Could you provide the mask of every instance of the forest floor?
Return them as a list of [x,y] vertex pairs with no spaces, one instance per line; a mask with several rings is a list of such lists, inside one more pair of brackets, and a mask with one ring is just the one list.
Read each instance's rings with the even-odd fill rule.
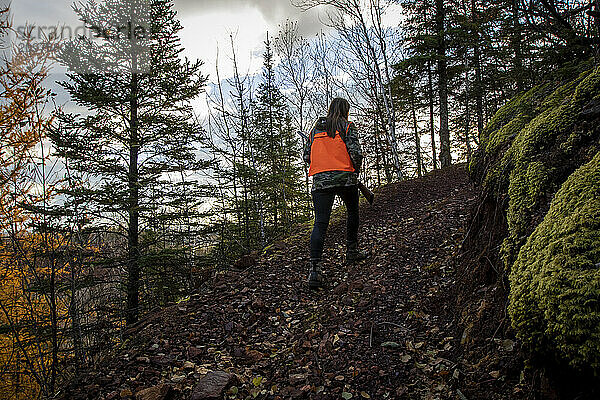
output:
[[344,265],[345,213],[338,211],[330,226],[326,245],[324,268],[330,286],[325,290],[314,292],[306,288],[309,231],[305,230],[272,247],[255,265],[243,270],[220,273],[190,298],[152,314],[126,332],[126,340],[97,370],[84,372],[62,394],[64,398],[203,399],[227,386],[220,398],[288,399],[293,398],[328,399],[521,399],[531,395],[520,378],[523,360],[513,339],[501,337],[500,321],[489,320],[486,337],[477,337],[477,332],[465,328],[464,299],[471,297],[481,313],[486,308],[484,294],[495,289],[482,287],[469,293],[460,293],[455,268],[458,252],[468,227],[468,217],[477,200],[477,191],[471,186],[464,164],[440,171],[435,171],[422,178],[387,186],[378,191],[374,205],[361,205],[361,247],[371,252],[371,258],[349,267]]

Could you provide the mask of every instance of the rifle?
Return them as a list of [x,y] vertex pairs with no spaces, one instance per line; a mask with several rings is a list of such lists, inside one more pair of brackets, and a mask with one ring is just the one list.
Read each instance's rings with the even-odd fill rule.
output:
[[[359,190],[371,205],[373,204],[374,200],[374,193],[369,189],[359,180],[357,184]],[[309,140],[309,135],[301,131],[298,131],[298,133],[307,143]]]

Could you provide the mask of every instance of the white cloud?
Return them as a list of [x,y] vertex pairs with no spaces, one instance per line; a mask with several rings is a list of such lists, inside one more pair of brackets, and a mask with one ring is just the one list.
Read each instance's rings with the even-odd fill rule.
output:
[[261,13],[266,23],[272,28],[283,22],[288,18],[299,21],[300,28],[302,35],[311,35],[318,32],[322,27],[320,17],[324,16],[324,7],[315,8],[307,12],[303,12],[292,4],[291,0],[205,0],[201,1],[193,0],[175,0],[175,7],[181,11],[182,15],[207,13],[214,12],[225,12],[229,14],[235,14],[244,9],[252,8]]
[[260,69],[260,55],[268,28],[267,24],[262,14],[253,8],[245,7],[234,12],[214,11],[207,13],[186,16],[181,20],[184,28],[180,33],[185,50],[184,54],[191,59],[199,59],[205,62],[204,70],[205,74],[210,74],[212,80],[216,79],[215,64],[218,52],[221,79],[233,76],[232,49],[230,36],[232,34],[238,63],[238,68],[241,74],[253,73]]
[[[278,27],[288,19],[298,22],[299,30],[302,35],[309,37],[326,28],[320,21],[327,17],[322,7],[305,12],[293,6],[290,0],[174,0],[174,6],[178,13],[178,17],[184,27],[180,34],[185,56],[193,60],[198,59],[204,61],[203,73],[210,76],[211,82],[216,82],[215,64],[218,48],[221,79],[231,78],[233,73],[231,45],[229,35],[233,33],[239,70],[242,75],[258,73],[262,65],[263,44],[267,31],[273,36],[277,35]],[[26,22],[40,26],[70,26],[73,30],[82,24],[72,9],[73,0],[55,0],[51,1],[29,0],[12,0],[12,10],[16,24],[22,24]],[[49,85],[59,92],[59,103],[67,102],[67,95],[51,81],[64,78],[64,68],[57,67],[49,78]],[[204,99],[196,102],[197,108],[203,108]],[[0,0],[4,3],[11,0]],[[74,107],[71,103],[66,107]]]
[[185,55],[192,59],[200,59],[206,63],[204,71],[215,78],[215,63],[218,48],[221,79],[233,76],[233,69],[231,61],[232,53],[229,35],[233,33],[240,73],[255,73],[259,71],[262,64],[261,58],[267,31],[273,36],[277,34],[278,27],[288,19],[298,22],[299,32],[307,38],[326,28],[320,21],[324,15],[322,8],[304,12],[293,6],[290,0],[205,0],[201,2],[190,0],[175,0],[175,7],[184,28],[181,32],[182,42],[185,48]]

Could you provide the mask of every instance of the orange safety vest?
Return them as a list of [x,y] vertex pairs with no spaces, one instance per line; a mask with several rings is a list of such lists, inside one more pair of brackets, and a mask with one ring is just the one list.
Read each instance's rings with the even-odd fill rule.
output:
[[[312,176],[318,173],[328,171],[345,171],[354,172],[355,170],[345,144],[337,130],[334,138],[331,138],[326,131],[324,132],[315,132],[311,146],[309,176]],[[349,122],[345,132],[347,136],[350,124]]]

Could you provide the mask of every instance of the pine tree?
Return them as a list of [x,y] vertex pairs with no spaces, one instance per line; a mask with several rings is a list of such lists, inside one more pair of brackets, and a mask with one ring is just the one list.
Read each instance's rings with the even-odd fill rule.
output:
[[[158,221],[167,224],[185,224],[196,216],[201,188],[192,174],[204,167],[204,163],[197,159],[195,144],[200,139],[201,129],[194,121],[189,101],[200,95],[206,79],[200,73],[201,62],[180,59],[181,45],[178,36],[181,26],[176,17],[172,0],[105,0],[102,4],[91,1],[74,7],[77,14],[90,28],[110,34],[99,44],[82,37],[67,45],[59,58],[70,69],[69,80],[61,83],[77,104],[88,109],[86,114],[60,114],[60,123],[52,138],[59,155],[66,158],[74,172],[87,178],[82,189],[72,188],[67,194],[76,201],[88,203],[90,213],[96,217],[95,224],[115,229],[126,241],[126,254],[115,265],[120,261],[127,272],[126,323],[131,324],[139,319],[141,273],[145,253],[150,251],[149,245],[140,245],[141,232],[152,231]],[[114,29],[122,26],[133,28],[129,31]]]
[[[402,43],[408,51],[404,64],[416,69],[414,85],[416,92],[427,93],[427,102],[432,151],[433,167],[437,169],[439,156],[439,164],[443,167],[449,165],[451,161],[451,153],[449,123],[449,92],[448,88],[453,79],[452,66],[450,31],[451,7],[447,4],[438,0],[427,0],[411,1],[401,1],[407,17],[403,23],[404,33]],[[435,116],[438,120],[440,149],[439,155],[435,145]],[[434,115],[436,104],[439,111]]]
[[284,96],[278,86],[276,80],[273,55],[271,43],[267,34],[265,46],[262,81],[259,85],[255,102],[253,106],[253,123],[255,130],[251,145],[255,148],[255,155],[259,171],[260,180],[258,190],[260,195],[264,200],[264,206],[268,216],[270,238],[287,231],[292,221],[291,217],[294,204],[299,201],[298,196],[302,191],[302,172],[299,165],[294,160],[300,152],[298,141],[291,126],[291,120]]
[[395,66],[396,71],[396,75],[392,83],[392,87],[398,109],[401,114],[405,116],[402,120],[406,126],[411,127],[406,131],[412,131],[412,141],[415,146],[409,145],[407,147],[414,147],[414,152],[410,152],[411,162],[408,164],[416,166],[417,177],[421,177],[423,172],[423,168],[421,142],[421,136],[418,124],[418,120],[417,116],[418,110],[422,108],[422,99],[418,92],[418,88],[421,82],[418,77],[419,69],[413,58],[408,60]]

